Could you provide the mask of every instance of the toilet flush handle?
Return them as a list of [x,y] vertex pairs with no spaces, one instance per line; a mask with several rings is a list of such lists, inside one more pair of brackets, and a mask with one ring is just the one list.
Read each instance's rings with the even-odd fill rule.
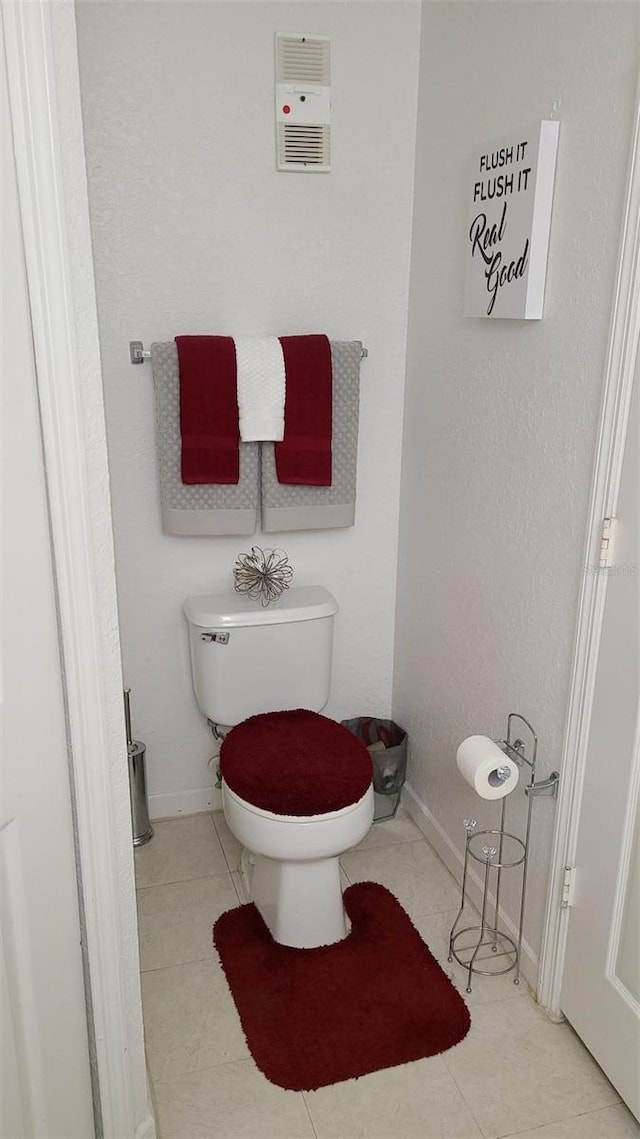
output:
[[229,632],[216,632],[212,633],[209,632],[200,634],[200,639],[205,642],[213,642],[223,644],[228,644],[230,636]]

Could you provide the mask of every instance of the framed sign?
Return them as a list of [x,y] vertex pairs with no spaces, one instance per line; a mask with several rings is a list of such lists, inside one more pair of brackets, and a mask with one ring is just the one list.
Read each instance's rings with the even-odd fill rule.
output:
[[470,200],[466,238],[464,316],[521,319],[542,319],[544,294],[559,125],[557,121],[541,121],[532,128],[482,147],[474,156],[469,194]]

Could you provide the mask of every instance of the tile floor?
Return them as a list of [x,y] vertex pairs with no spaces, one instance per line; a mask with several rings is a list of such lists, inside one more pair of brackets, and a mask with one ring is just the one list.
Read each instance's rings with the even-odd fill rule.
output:
[[[446,963],[447,935],[459,903],[458,886],[407,815],[376,825],[361,845],[341,859],[346,881],[370,879],[382,882],[401,900],[427,944],[468,1000],[473,1024],[465,1041],[444,1054],[309,1093],[286,1092],[265,1080],[250,1057],[234,1006],[212,944],[211,927],[219,913],[244,901],[239,872],[240,847],[218,812],[157,822],[153,841],[136,851],[142,989],[148,1063],[160,1139],[441,1139],[488,1139],[516,1135],[521,1139],[640,1139],[640,1128],[570,1027],[549,1022],[523,986],[515,987],[511,978],[475,978],[473,994],[467,996],[463,971]],[[393,964],[381,962],[381,984],[392,983]]]

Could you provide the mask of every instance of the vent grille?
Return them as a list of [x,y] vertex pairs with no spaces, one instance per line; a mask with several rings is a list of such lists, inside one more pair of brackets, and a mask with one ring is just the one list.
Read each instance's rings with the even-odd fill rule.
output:
[[330,127],[326,125],[278,123],[278,169],[295,169],[325,171],[330,170]]
[[275,40],[275,70],[276,164],[279,171],[329,172],[330,168],[331,135],[330,38],[276,33]]
[[276,59],[278,83],[310,83],[325,86],[330,86],[330,39],[322,37],[311,37],[284,35],[276,35]]

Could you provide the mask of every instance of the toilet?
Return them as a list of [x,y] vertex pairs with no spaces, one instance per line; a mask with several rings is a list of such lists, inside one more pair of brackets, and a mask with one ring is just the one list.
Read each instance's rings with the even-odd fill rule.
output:
[[244,848],[242,863],[245,886],[276,942],[298,948],[312,948],[340,941],[348,932],[340,882],[339,855],[362,841],[372,825],[374,809],[371,757],[365,746],[345,727],[319,714],[329,698],[334,617],[339,605],[323,586],[290,589],[266,609],[246,596],[232,593],[190,597],[183,608],[188,621],[193,684],[200,711],[224,738],[220,754],[223,806],[227,823]]

